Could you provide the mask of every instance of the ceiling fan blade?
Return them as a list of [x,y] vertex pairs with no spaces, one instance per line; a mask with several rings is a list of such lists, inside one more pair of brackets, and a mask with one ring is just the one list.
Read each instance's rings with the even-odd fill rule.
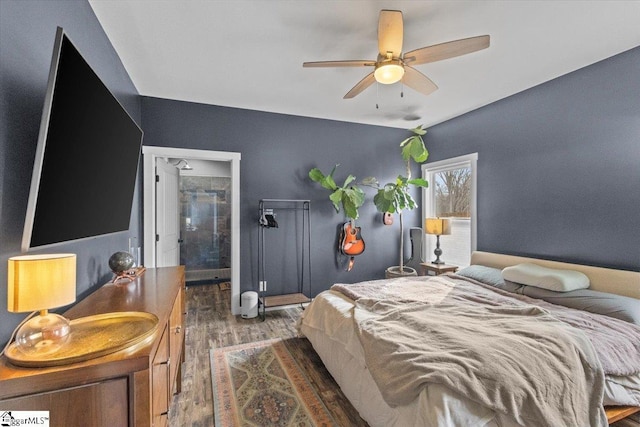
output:
[[359,94],[367,88],[376,81],[373,72],[366,76],[351,89],[342,99],[348,99],[353,98]]
[[409,66],[404,65],[405,72],[402,81],[403,83],[416,91],[425,95],[429,95],[433,92],[439,88],[433,81],[423,74],[417,70]]
[[401,55],[403,40],[403,16],[401,11],[391,10],[381,10],[379,15],[378,38],[379,55],[385,58],[387,57],[387,52],[392,52],[392,57],[397,58]]
[[463,55],[487,48],[490,44],[490,35],[479,36],[447,42],[418,49],[405,53],[403,59],[406,64],[416,65],[438,61]]
[[304,62],[302,67],[350,67],[371,66],[375,66],[375,61],[367,60],[342,60],[338,61],[330,61],[308,62]]

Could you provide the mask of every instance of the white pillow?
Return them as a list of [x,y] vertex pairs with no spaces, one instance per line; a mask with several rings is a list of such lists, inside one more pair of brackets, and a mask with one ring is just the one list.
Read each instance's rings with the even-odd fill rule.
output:
[[546,289],[558,292],[566,292],[575,290],[588,288],[590,284],[589,279],[586,275],[578,271],[568,270],[552,269],[529,263],[525,263],[503,268],[502,273],[503,279],[517,283]]

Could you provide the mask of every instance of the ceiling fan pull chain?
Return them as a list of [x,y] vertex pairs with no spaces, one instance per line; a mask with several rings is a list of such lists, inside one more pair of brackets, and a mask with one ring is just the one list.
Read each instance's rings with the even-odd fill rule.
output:
[[401,84],[401,88],[400,97],[403,98],[404,94],[404,83],[402,79]]
[[376,109],[379,109],[378,101],[379,95],[379,83],[376,82]]

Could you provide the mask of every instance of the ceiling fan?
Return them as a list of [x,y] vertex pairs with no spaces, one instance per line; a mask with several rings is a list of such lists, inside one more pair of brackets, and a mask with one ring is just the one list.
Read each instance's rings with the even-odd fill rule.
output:
[[462,39],[429,46],[402,53],[403,35],[403,19],[401,11],[391,10],[381,10],[379,15],[378,34],[378,46],[379,52],[376,60],[344,60],[334,61],[304,62],[302,67],[375,67],[374,71],[367,75],[350,90],[343,98],[347,99],[355,97],[376,81],[383,84],[392,84],[400,81],[404,84],[421,93],[427,95],[438,89],[437,85],[429,78],[417,70],[412,66],[438,61],[463,55],[487,48],[490,44],[490,36],[486,35]]

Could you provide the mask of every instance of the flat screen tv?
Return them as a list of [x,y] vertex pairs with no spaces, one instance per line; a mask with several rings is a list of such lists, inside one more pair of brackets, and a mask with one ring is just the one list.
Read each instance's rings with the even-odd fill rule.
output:
[[62,28],[58,28],[56,36],[36,151],[22,243],[22,251],[86,238],[126,231],[129,227],[143,132],[92,69],[66,35]]

